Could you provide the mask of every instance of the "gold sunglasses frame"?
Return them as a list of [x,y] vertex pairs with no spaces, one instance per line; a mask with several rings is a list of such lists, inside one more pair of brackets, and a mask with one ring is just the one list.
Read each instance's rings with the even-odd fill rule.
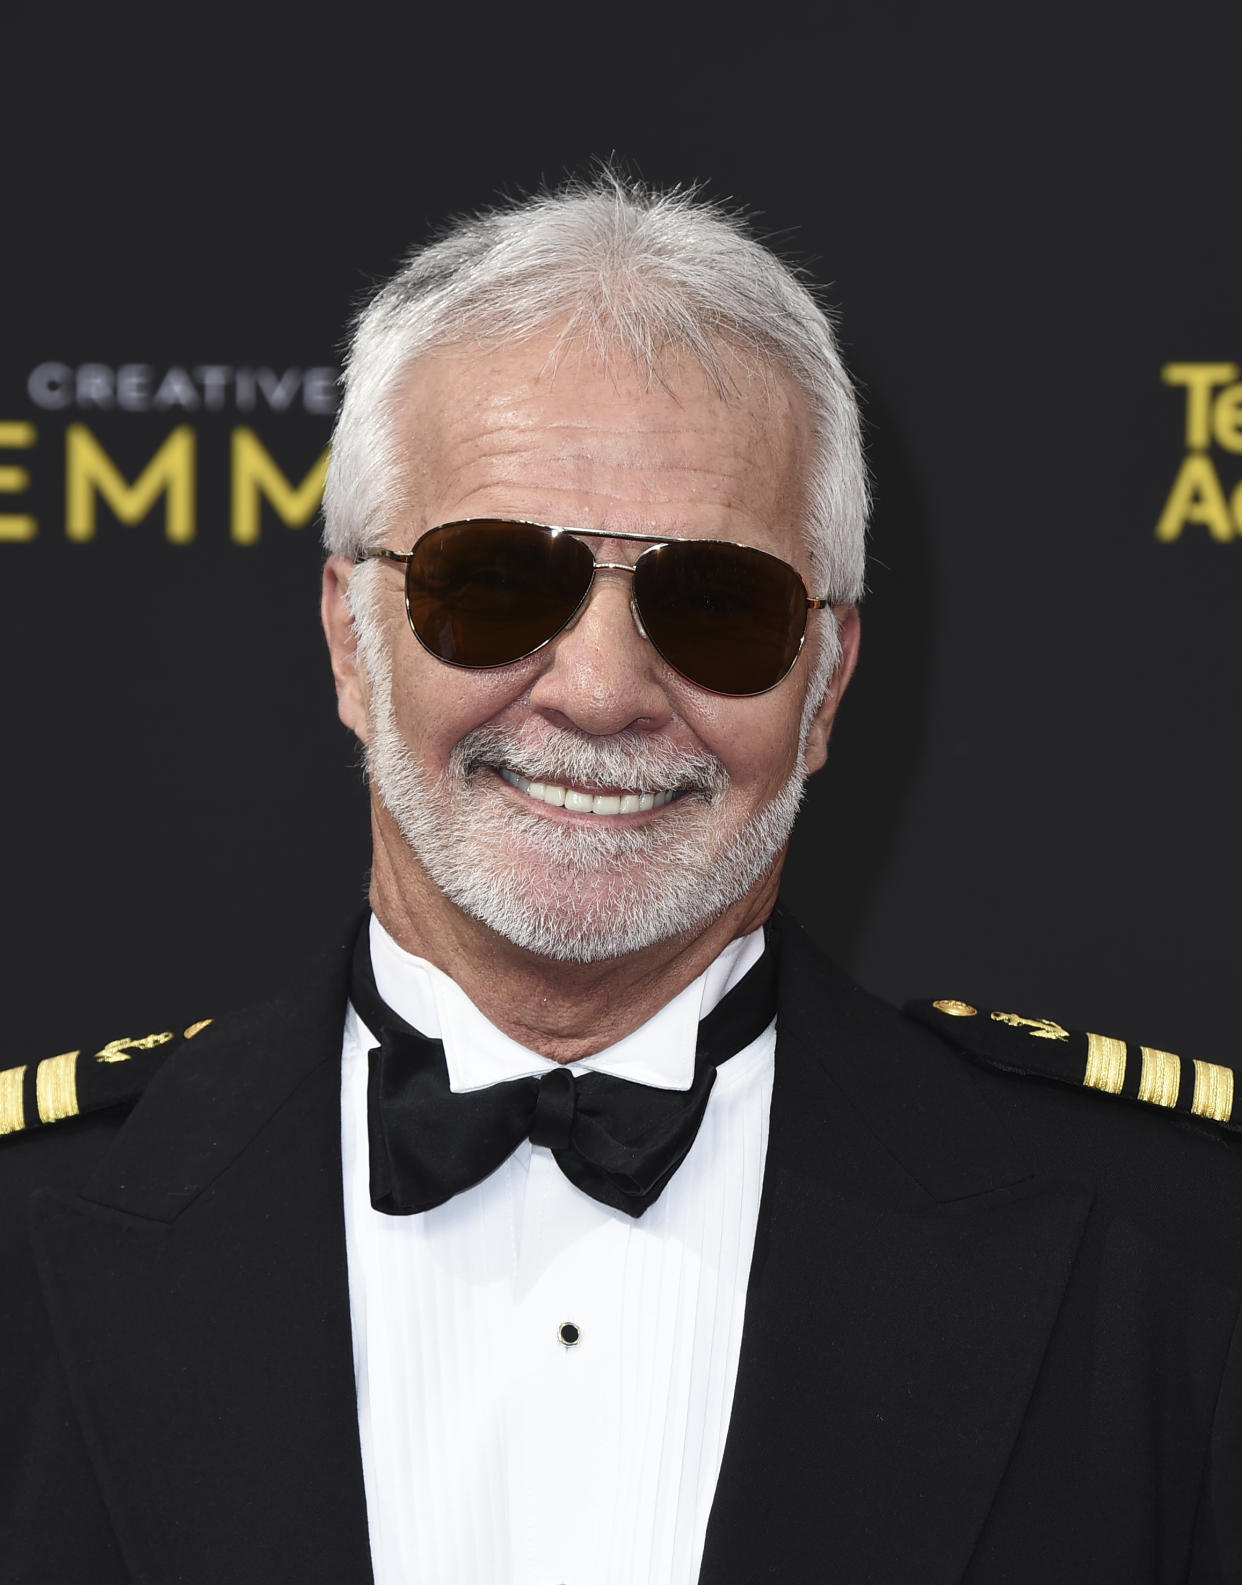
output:
[[[376,560],[402,564],[407,568],[404,602],[410,629],[420,646],[439,663],[470,671],[496,670],[529,659],[558,638],[575,620],[590,596],[596,571],[603,569],[633,574],[646,555],[668,544],[720,545],[742,550],[777,561],[795,577],[802,590],[808,612],[832,607],[831,597],[811,597],[798,570],[773,553],[732,541],[590,529],[541,523],[532,520],[486,517],[455,519],[425,530],[409,552],[398,552],[382,546],[365,549],[354,558],[356,564]],[[649,547],[631,564],[601,561],[593,557],[594,571],[577,605],[563,624],[547,638],[515,659],[483,666],[443,658],[426,644],[416,629],[410,607],[408,584],[408,567],[423,540],[442,529],[487,522],[540,529],[555,537],[564,534],[580,539],[601,539],[643,543]],[[789,676],[802,651],[806,636],[805,618],[796,651],[781,676],[763,688],[744,693],[714,689],[686,675],[648,635],[635,599],[631,592],[630,608],[638,631],[677,675],[702,691],[726,698],[755,698],[771,691]]]

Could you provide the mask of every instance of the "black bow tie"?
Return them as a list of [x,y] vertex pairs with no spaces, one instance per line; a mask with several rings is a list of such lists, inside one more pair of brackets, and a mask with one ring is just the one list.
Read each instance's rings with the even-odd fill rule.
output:
[[384,1004],[376,990],[369,952],[369,921],[364,921],[355,946],[349,996],[359,1016],[381,1044],[370,1052],[368,1107],[372,1205],[382,1213],[404,1215],[432,1209],[491,1175],[525,1139],[550,1148],[561,1170],[577,1187],[600,1202],[638,1218],[656,1200],[693,1144],[720,1064],[758,1038],[774,1016],[777,953],[770,930],[763,956],[700,1024],[693,1081],[689,1091],[664,1090],[588,1070],[576,1077],[567,1066],[463,1093],[451,1092],[442,1042],[421,1035]]

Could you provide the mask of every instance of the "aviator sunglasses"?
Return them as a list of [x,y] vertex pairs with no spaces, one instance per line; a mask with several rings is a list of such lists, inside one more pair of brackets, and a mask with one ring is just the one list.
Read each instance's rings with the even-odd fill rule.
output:
[[[431,528],[405,554],[380,547],[363,551],[357,559],[404,563],[406,608],[411,629],[425,650],[447,664],[476,670],[507,665],[536,653],[569,626],[587,598],[598,568],[632,574],[632,605],[640,630],[665,661],[688,681],[713,693],[741,697],[761,694],[776,686],[791,670],[804,641],[807,611],[825,608],[831,601],[810,597],[796,569],[763,550],[728,542],[552,526],[497,519],[468,519]],[[598,561],[584,540],[595,538],[648,544],[633,564]]]

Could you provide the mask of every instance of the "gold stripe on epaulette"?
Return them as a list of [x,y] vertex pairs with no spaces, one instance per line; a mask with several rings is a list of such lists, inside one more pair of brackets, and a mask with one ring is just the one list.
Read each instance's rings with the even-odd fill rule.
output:
[[47,1124],[77,1115],[79,1109],[76,1082],[76,1064],[80,1052],[73,1051],[40,1061],[36,1075],[36,1092],[38,1112],[41,1122]]
[[213,1019],[207,1018],[193,1023],[184,1030],[183,1037],[188,1040],[192,1038],[212,1023]]
[[1176,1106],[1180,1088],[1181,1067],[1180,1058],[1176,1055],[1159,1049],[1142,1046],[1141,1051],[1142,1066],[1138,1099],[1144,1102],[1169,1108]]
[[1234,1084],[1234,1074],[1231,1068],[1194,1059],[1195,1079],[1191,1110],[1196,1115],[1223,1123],[1230,1122],[1233,1104]]
[[0,1135],[22,1130],[24,1126],[23,1092],[26,1069],[25,1065],[0,1072]]
[[1083,1081],[1084,1087],[1092,1087],[1105,1092],[1116,1094],[1121,1092],[1124,1084],[1126,1064],[1126,1045],[1124,1041],[1087,1033],[1088,1055]]

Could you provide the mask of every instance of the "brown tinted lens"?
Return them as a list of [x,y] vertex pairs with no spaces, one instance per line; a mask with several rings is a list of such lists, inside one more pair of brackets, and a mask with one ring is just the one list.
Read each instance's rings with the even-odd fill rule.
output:
[[594,564],[590,550],[580,541],[535,525],[486,520],[443,525],[419,539],[407,568],[406,593],[411,626],[422,644],[440,660],[466,667],[496,667],[525,657],[552,638],[570,621],[590,586]]
[[655,547],[639,560],[634,577],[635,602],[648,637],[668,663],[694,683],[718,693],[741,696],[764,692],[785,677],[797,656],[806,622],[806,591],[798,574],[782,560],[756,549],[709,541],[677,541]]

